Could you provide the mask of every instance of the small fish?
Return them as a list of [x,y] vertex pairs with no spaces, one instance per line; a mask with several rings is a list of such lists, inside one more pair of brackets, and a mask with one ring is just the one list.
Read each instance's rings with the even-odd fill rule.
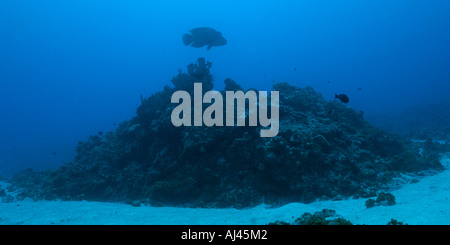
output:
[[358,88],[359,91],[363,90],[361,89],[363,88]]
[[211,47],[216,46],[223,46],[227,44],[227,40],[222,36],[221,32],[216,31],[212,28],[206,27],[201,27],[199,28],[195,28],[191,30],[190,31],[190,35],[189,33],[183,34],[182,38],[184,45],[193,47],[198,48],[205,46],[207,46],[207,50],[211,49]]
[[102,136],[104,134],[102,133],[104,132],[100,131],[99,130],[98,135]]
[[53,155],[56,155],[56,152],[53,152]]
[[294,67],[294,71],[296,71],[296,67]]
[[343,94],[335,94],[335,99],[339,99],[342,103],[348,103],[349,101],[349,99],[347,95]]

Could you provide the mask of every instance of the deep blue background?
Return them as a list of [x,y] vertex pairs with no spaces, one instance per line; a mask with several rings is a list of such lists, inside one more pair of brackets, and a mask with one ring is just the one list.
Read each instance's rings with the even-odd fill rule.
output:
[[[199,57],[204,57],[213,63],[212,73],[215,79],[215,89],[223,89],[223,79],[230,77],[246,88],[252,87],[268,91],[274,81],[286,81],[301,87],[310,85],[323,94],[325,99],[333,99],[334,93],[347,93],[351,100],[348,106],[364,111],[367,118],[374,118],[385,113],[394,113],[409,106],[449,100],[450,88],[450,0],[418,1],[410,0],[324,1],[319,0],[299,1],[198,0],[184,1],[118,1],[110,0],[48,1],[8,1],[0,1],[0,174],[9,174],[26,167],[41,169],[58,166],[74,157],[77,142],[101,131],[113,130],[119,123],[134,116],[140,95],[148,96],[168,85],[179,68],[184,68]],[[180,36],[191,28],[209,26],[221,31],[228,42],[227,46],[213,47],[210,51],[183,46]]]

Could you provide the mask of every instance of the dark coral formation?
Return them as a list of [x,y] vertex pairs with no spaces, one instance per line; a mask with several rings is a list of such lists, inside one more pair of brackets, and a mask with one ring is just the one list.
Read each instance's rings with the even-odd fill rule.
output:
[[392,219],[386,224],[389,225],[408,225],[408,224],[401,222],[400,222],[395,219],[390,218]]
[[366,207],[369,208],[376,206],[391,206],[396,204],[395,197],[394,195],[390,193],[380,192],[377,197],[376,199],[369,198],[365,203]]
[[[278,221],[268,223],[267,225],[353,225],[351,221],[345,219],[341,216],[337,214],[335,210],[329,209],[323,209],[320,211],[318,211],[313,214],[307,212],[303,214],[293,222],[291,223],[285,221],[281,221],[277,220]],[[387,225],[407,225],[406,223],[400,222],[395,219],[391,218]],[[365,224],[360,224],[363,225]]]
[[352,225],[351,221],[346,220],[338,215],[335,210],[328,209],[324,209],[321,211],[316,212],[313,214],[309,213],[305,213],[299,218],[294,221],[293,225]]
[[212,90],[213,86],[212,77],[210,73],[210,68],[212,64],[211,62],[207,62],[204,58],[198,58],[197,64],[193,63],[187,66],[188,74],[184,73],[180,70],[178,71],[178,75],[171,80],[171,81],[177,90],[182,90],[190,92],[193,90],[193,83],[202,83],[204,91]]
[[301,217],[297,218],[292,224],[284,221],[277,221],[266,224],[269,225],[353,225],[350,221],[343,218],[339,215],[337,214],[335,210],[327,209],[323,209],[320,211],[316,212],[312,214],[308,212],[304,213]]
[[[94,200],[150,203],[154,205],[172,205],[214,207],[244,207],[257,205],[263,202],[278,205],[293,201],[310,202],[319,199],[354,196],[368,197],[370,192],[386,187],[390,180],[402,171],[417,171],[430,168],[439,169],[440,164],[409,150],[400,140],[367,123],[359,113],[335,101],[327,101],[310,87],[300,88],[284,83],[275,84],[273,89],[280,92],[280,130],[278,136],[271,138],[260,138],[260,127],[174,127],[170,121],[171,112],[176,105],[170,103],[171,94],[180,89],[191,91],[193,82],[202,82],[204,91],[210,90],[213,85],[209,69],[212,65],[201,57],[196,64],[189,65],[187,74],[181,71],[172,80],[175,88],[165,87],[163,91],[143,99],[135,117],[120,124],[116,131],[89,137],[88,141],[78,143],[76,159],[57,169],[38,172],[28,170],[16,175],[13,179],[16,186],[23,188],[23,195],[37,199]],[[226,79],[226,87],[232,90],[242,89],[234,80]]]

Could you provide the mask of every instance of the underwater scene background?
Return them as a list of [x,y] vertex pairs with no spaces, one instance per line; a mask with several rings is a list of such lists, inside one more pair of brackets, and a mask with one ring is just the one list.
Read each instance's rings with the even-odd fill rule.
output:
[[[392,192],[407,184],[416,184],[424,179],[446,172],[447,154],[450,150],[450,12],[450,1],[249,1],[86,1],[66,2],[45,0],[41,1],[4,1],[0,3],[0,82],[0,175],[4,181],[0,193],[3,204],[25,201],[86,201],[116,202],[134,206],[208,208],[251,208],[263,204],[276,207],[297,203],[309,204],[324,201],[361,200],[367,208],[396,205]],[[279,91],[279,134],[272,138],[259,137],[260,127],[174,127],[171,122],[171,112],[177,106],[170,101],[175,90],[191,90],[194,83],[202,83],[204,90],[231,91]],[[323,219],[336,216],[331,210],[313,214]],[[309,224],[304,216],[295,223]]]

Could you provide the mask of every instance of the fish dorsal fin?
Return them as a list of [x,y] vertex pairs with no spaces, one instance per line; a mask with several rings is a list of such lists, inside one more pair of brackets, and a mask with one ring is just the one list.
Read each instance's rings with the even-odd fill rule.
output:
[[207,27],[198,27],[200,28],[195,28],[190,30],[191,34],[194,35],[204,35],[204,34],[212,31],[214,29]]

